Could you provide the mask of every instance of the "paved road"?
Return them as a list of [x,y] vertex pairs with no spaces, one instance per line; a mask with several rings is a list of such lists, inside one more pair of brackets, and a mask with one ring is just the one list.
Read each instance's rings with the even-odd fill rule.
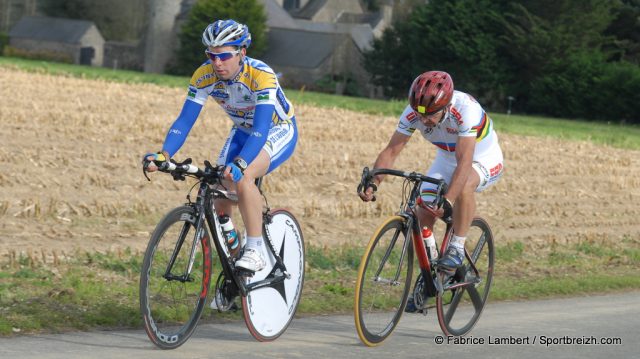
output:
[[[383,345],[373,348],[364,347],[357,338],[352,316],[332,316],[295,319],[286,333],[273,343],[259,343],[252,339],[243,322],[224,324],[202,324],[191,339],[181,347],[172,351],[159,350],[152,345],[142,330],[76,333],[59,335],[39,335],[0,339],[0,358],[68,358],[128,358],[219,358],[223,357],[244,358],[440,358],[452,359],[473,358],[619,358],[638,358],[640,350],[640,291],[621,294],[524,302],[511,302],[489,303],[479,323],[467,338],[467,343],[452,343],[436,344],[441,335],[434,312],[425,317],[419,314],[405,315],[393,335]],[[599,343],[591,345],[569,344],[554,344],[560,341],[592,337]],[[529,341],[529,344],[494,344],[499,340]],[[602,338],[609,338],[622,344],[599,344]]]

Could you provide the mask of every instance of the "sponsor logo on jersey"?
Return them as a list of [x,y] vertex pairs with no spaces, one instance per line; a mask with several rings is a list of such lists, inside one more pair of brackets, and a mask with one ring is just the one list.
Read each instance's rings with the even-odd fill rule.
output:
[[425,127],[424,132],[425,135],[428,135],[432,133],[433,131],[433,127]]
[[248,112],[235,109],[226,109],[226,112],[231,116],[235,118],[246,120],[252,119],[253,117],[253,112]]
[[456,129],[447,127],[446,129],[449,134],[456,134],[459,132]]
[[229,94],[224,91],[218,90],[214,90],[210,95],[215,98],[220,99],[227,99],[229,98]]
[[454,116],[459,125],[460,125],[463,123],[462,120],[462,116],[459,112],[455,107],[451,107],[451,112]]
[[197,89],[194,87],[190,86],[188,90],[188,95],[186,95],[190,98],[194,98],[196,97]]
[[280,88],[279,87],[276,93],[276,94],[278,101],[283,109],[285,113],[289,114],[290,108],[289,104],[287,101],[284,94]]
[[257,94],[257,100],[260,101],[264,101],[269,100],[269,93],[267,92],[262,92]]
[[415,122],[416,118],[417,118],[417,114],[414,112],[410,112],[406,117],[406,119],[410,122]]
[[199,86],[202,82],[211,78],[215,76],[214,75],[210,73],[207,73],[205,74],[196,80],[195,85],[196,87],[200,87]]

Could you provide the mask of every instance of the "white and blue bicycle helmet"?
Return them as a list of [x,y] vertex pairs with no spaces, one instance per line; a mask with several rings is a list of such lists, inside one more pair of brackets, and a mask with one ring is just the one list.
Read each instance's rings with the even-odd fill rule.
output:
[[202,41],[204,45],[208,47],[231,46],[243,47],[248,48],[251,43],[251,35],[247,26],[230,19],[228,20],[218,20],[211,24],[209,24],[202,34]]

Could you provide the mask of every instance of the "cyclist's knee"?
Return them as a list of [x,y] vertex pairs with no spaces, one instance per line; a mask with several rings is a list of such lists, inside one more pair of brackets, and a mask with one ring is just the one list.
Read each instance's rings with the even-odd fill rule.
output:
[[471,172],[463,188],[462,193],[465,194],[469,194],[473,195],[476,191],[478,187],[480,182],[480,178],[478,174],[474,171],[471,171]]
[[255,182],[255,178],[252,176],[243,176],[243,178],[236,184],[238,193],[239,194],[252,189],[256,186]]

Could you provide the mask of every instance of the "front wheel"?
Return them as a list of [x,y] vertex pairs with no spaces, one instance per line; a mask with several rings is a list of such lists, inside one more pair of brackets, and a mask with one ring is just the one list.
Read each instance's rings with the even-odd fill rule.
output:
[[368,346],[375,346],[381,343],[392,333],[399,321],[406,305],[412,280],[413,256],[413,246],[411,242],[411,230],[408,226],[405,218],[398,216],[393,216],[383,223],[374,234],[369,243],[361,260],[355,291],[354,316],[358,334],[363,343]]
[[[299,303],[304,281],[305,252],[303,236],[298,222],[290,212],[281,209],[271,212],[271,222],[267,224],[268,234],[277,253],[283,261],[290,277],[282,281],[252,290],[242,299],[242,303],[245,322],[251,334],[259,341],[272,341],[279,337],[287,328],[294,316]],[[248,280],[248,284],[257,282],[267,279],[280,277],[284,275],[280,268],[275,267],[275,259],[270,253],[266,267]]]
[[194,208],[186,205],[175,209],[168,213],[157,226],[152,235],[145,253],[140,280],[140,307],[143,317],[145,330],[152,342],[162,349],[174,349],[183,344],[192,334],[204,308],[210,285],[212,257],[210,242],[204,225],[196,228],[196,214]]
[[439,324],[444,334],[450,336],[461,336],[467,334],[477,322],[486,303],[491,285],[494,265],[494,248],[492,232],[486,221],[480,218],[475,218],[472,223],[465,242],[465,251],[467,255],[463,266],[457,270],[455,275],[451,276],[444,274],[439,274],[444,282],[442,295],[438,295],[436,299],[436,305]]

